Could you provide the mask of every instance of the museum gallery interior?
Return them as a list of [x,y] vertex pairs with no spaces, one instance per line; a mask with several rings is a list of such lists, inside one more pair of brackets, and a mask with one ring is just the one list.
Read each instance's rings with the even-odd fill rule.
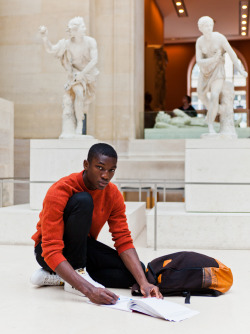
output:
[[[11,309],[17,314],[22,331],[18,331],[16,323],[0,325],[6,333],[28,333],[35,329],[39,307],[44,307],[49,299],[49,288],[42,297],[42,290],[31,288],[28,278],[37,265],[32,255],[34,243],[31,237],[35,230],[46,193],[51,185],[64,176],[81,171],[89,149],[93,144],[105,142],[113,146],[118,154],[118,167],[112,182],[117,185],[125,200],[128,225],[139,254],[146,263],[156,257],[172,251],[186,250],[200,252],[226,261],[235,275],[235,290],[217,299],[205,299],[193,298],[194,308],[199,310],[201,314],[182,323],[175,334],[194,329],[210,332],[212,327],[202,328],[211,307],[214,316],[225,310],[218,317],[218,328],[224,328],[227,319],[239,318],[239,322],[227,322],[228,330],[244,332],[249,323],[240,309],[247,299],[242,293],[249,277],[248,261],[250,253],[250,139],[249,78],[250,64],[249,1],[227,0],[216,1],[174,0],[49,0],[0,0],[0,18],[1,22],[0,55],[1,78],[0,93],[0,229],[0,262],[6,273],[0,280],[3,286],[17,265],[19,271],[20,291],[15,283],[15,292],[21,300],[26,292],[29,299],[24,303],[36,321],[25,326],[25,309],[20,301],[15,304],[9,301],[14,280],[9,279],[1,307],[7,320]],[[81,312],[75,302],[79,297],[61,296],[54,286],[50,291],[57,301],[70,304],[64,310],[74,309],[73,333],[80,328],[80,319],[76,318]],[[117,316],[117,324],[125,322],[132,333],[135,327],[143,330],[139,316],[123,319],[119,311],[113,311]],[[41,325],[41,332],[57,328],[56,320],[67,315],[56,313],[53,319],[48,308],[45,312],[49,322]],[[90,322],[95,322],[96,312],[92,305],[83,305],[83,312],[88,313],[87,328],[91,329]],[[107,223],[97,239],[114,247]],[[104,327],[115,314],[99,307]],[[145,317],[145,326],[154,325],[160,331],[165,323]],[[62,334],[72,332],[64,319],[60,326]],[[93,324],[96,334],[102,330],[101,322]],[[108,333],[116,331],[113,323]],[[40,306],[36,298],[42,298]],[[180,302],[175,296],[172,300]]]

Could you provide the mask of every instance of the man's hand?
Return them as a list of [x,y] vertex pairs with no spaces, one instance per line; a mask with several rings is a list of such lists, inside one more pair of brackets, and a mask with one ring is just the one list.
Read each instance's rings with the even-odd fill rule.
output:
[[145,274],[143,270],[136,251],[135,249],[128,249],[120,254],[120,256],[122,260],[128,269],[132,274],[136,280],[144,297],[154,297],[163,299],[163,297],[161,293],[160,292],[158,287],[154,285],[149,283],[146,278]]
[[98,304],[103,304],[107,305],[114,304],[116,303],[119,297],[115,294],[107,289],[101,288],[94,288],[91,292],[87,297],[89,298],[91,302]]
[[93,285],[86,280],[74,270],[67,260],[60,263],[55,269],[56,273],[62,278],[76,289],[84,294],[85,296],[89,298],[91,302],[98,304],[105,304],[107,305],[116,303],[118,299],[117,295],[107,289],[94,287]]
[[161,293],[160,292],[158,287],[154,285],[149,283],[144,283],[146,284],[142,284],[140,287],[141,292],[145,298],[150,297],[155,297],[161,299],[163,299],[163,297]]

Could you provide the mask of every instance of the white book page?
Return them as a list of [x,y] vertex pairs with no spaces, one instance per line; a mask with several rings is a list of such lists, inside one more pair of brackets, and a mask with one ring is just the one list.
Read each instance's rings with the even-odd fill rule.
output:
[[[133,312],[132,311],[128,306],[129,301],[133,300],[133,299],[129,297],[123,296],[120,295],[118,301],[113,305],[97,305],[99,306],[103,306],[109,308],[125,311],[129,312]],[[95,304],[89,301],[89,303],[96,305],[98,304]]]
[[125,296],[120,296],[116,304],[112,305],[98,305],[93,303],[89,301],[89,303],[99,306],[120,310],[128,312],[136,311],[154,317],[177,322],[191,317],[199,313],[198,311],[190,310],[188,307],[164,300],[155,298],[144,298],[136,299]]
[[135,300],[129,301],[129,306],[131,309],[157,317],[172,321],[180,321],[191,317],[199,313],[199,312],[191,310],[188,308],[179,304],[155,298],[144,298],[146,299]]

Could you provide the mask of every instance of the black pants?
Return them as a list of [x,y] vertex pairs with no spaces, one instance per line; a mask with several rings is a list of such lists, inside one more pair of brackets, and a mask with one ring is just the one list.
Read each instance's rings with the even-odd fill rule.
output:
[[[75,269],[87,267],[86,268],[92,278],[106,287],[119,288],[126,288],[130,287],[135,283],[135,279],[125,266],[117,252],[117,251],[89,237],[88,236],[92,221],[93,203],[91,195],[86,192],[81,192],[73,195],[69,200],[64,211],[64,247],[63,254],[67,260],[72,266]],[[41,243],[36,246],[35,251],[36,258],[41,267],[48,271],[52,271],[42,256],[42,245]],[[143,269],[146,267],[142,264]]]

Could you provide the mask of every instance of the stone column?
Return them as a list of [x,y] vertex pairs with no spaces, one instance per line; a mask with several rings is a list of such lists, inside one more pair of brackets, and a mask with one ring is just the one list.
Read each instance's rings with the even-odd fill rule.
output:
[[144,0],[92,0],[90,3],[90,35],[94,37],[97,41],[99,56],[98,66],[100,73],[97,84],[97,89],[96,100],[90,111],[88,127],[90,133],[100,140],[109,140],[118,145],[135,138],[142,138],[143,134],[144,83]]

